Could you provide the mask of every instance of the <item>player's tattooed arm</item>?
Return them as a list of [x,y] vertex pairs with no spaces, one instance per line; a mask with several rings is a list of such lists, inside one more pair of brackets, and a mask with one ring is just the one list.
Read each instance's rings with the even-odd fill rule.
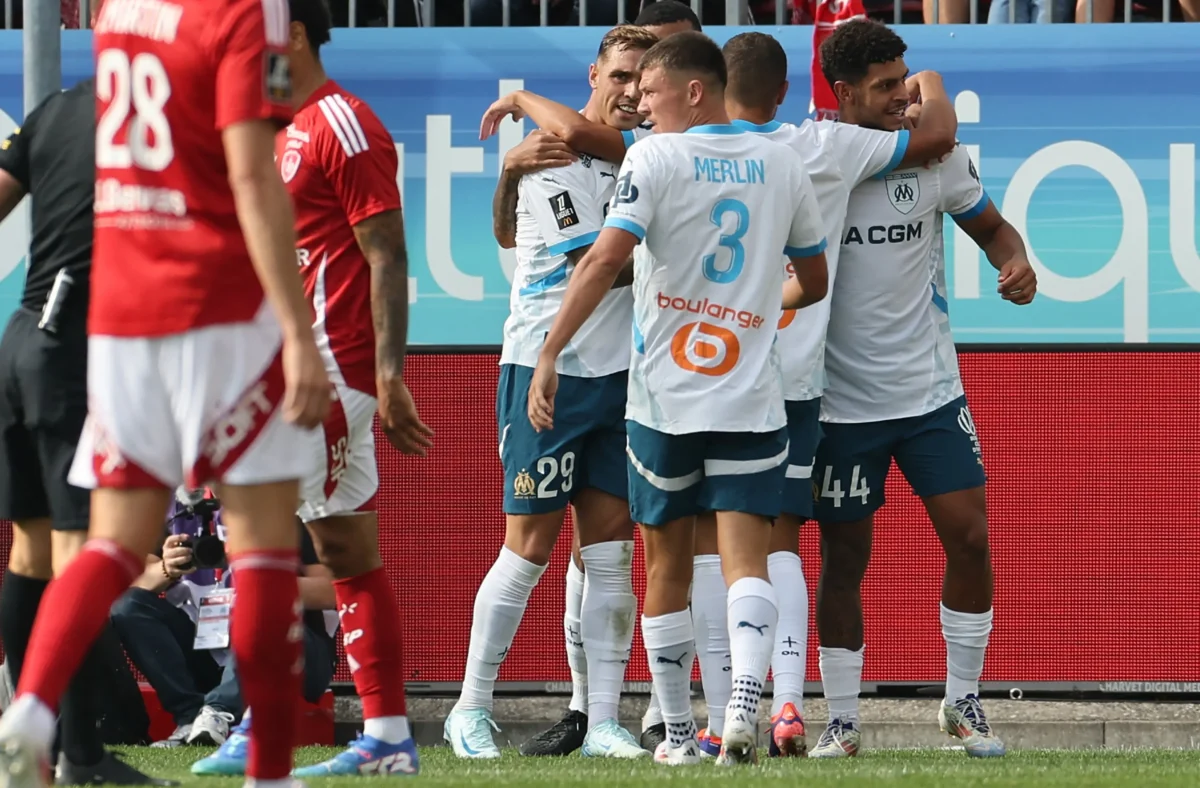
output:
[[984,252],[992,266],[999,272],[997,291],[1003,299],[1018,305],[1030,304],[1036,294],[1037,282],[1036,274],[1029,261],[1026,246],[1020,234],[1000,213],[995,204],[989,201],[987,207],[976,217],[955,221]]
[[353,226],[357,242],[370,268],[371,309],[376,342],[376,380],[379,403],[380,427],[393,447],[404,454],[425,456],[425,450],[432,446],[433,431],[420,420],[415,403],[402,377],[406,353],[408,318],[408,264],[402,211],[398,209],[375,214]]
[[911,114],[916,116],[904,156],[897,168],[901,169],[918,166],[941,159],[952,151],[956,145],[957,119],[952,101],[946,91],[940,75],[932,71],[923,71],[908,78],[907,82],[912,102],[920,101],[920,112]]
[[516,215],[518,196],[518,188],[521,176],[504,167],[494,193],[492,209],[493,223],[493,235],[499,246],[504,249],[513,249],[516,245]]
[[402,211],[397,209],[376,214],[354,225],[353,229],[358,244],[370,268],[371,309],[376,340],[376,365],[380,374],[400,376],[403,372],[407,343],[408,311],[408,265]]
[[495,133],[501,120],[508,116],[517,119],[528,117],[542,129],[554,134],[573,149],[603,160],[619,164],[623,161],[627,147],[624,134],[618,129],[588,120],[575,110],[529,91],[521,90],[510,94],[494,103],[486,112],[481,123],[481,139],[486,139]]
[[516,215],[520,178],[525,175],[569,165],[577,160],[577,155],[560,139],[547,131],[535,130],[520,143],[505,154],[502,171],[493,199],[493,234],[501,248],[510,249],[515,247]]

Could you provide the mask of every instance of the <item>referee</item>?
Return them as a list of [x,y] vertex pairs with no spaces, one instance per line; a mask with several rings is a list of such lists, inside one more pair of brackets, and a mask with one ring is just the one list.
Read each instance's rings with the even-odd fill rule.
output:
[[[12,550],[0,594],[0,632],[13,681],[17,682],[39,604],[50,578],[78,553],[86,540],[90,508],[90,493],[67,484],[67,476],[87,412],[87,316],[93,225],[95,111],[94,80],[48,97],[0,146],[0,221],[5,220],[26,195],[30,195],[33,231],[24,294],[0,341],[0,518],[14,522]],[[98,723],[101,716],[119,711],[104,707],[104,689],[125,658],[117,638],[110,628],[91,650],[62,702],[57,784],[172,785],[143,775],[105,750]]]

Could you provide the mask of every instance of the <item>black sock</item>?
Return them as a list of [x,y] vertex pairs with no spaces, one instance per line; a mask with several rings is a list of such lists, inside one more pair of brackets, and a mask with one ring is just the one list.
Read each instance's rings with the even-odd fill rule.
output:
[[60,742],[62,750],[69,762],[82,766],[92,766],[104,758],[105,750],[101,727],[101,719],[105,715],[104,700],[107,696],[103,690],[108,687],[121,670],[126,658],[118,637],[111,626],[107,626],[89,651],[63,697],[60,710]]
[[0,589],[0,633],[13,685],[17,685],[34,622],[43,594],[50,581],[16,574],[10,570],[5,570],[3,585]]

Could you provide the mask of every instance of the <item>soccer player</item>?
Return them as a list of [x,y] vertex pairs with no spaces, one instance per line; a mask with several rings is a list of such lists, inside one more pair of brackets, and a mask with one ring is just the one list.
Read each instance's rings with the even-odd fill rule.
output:
[[[461,758],[496,758],[500,754],[492,738],[492,694],[499,667],[512,642],[532,590],[542,574],[558,536],[567,504],[573,504],[589,589],[583,596],[578,638],[587,654],[587,732],[581,748],[585,756],[636,758],[647,754],[617,722],[618,702],[632,639],[636,604],[631,581],[633,542],[623,455],[625,450],[624,414],[633,298],[627,288],[608,293],[603,304],[559,361],[567,405],[555,430],[535,432],[528,421],[526,393],[542,344],[577,264],[600,233],[607,202],[617,182],[615,166],[583,155],[575,164],[521,179],[516,233],[518,266],[514,277],[510,319],[506,321],[497,404],[500,453],[505,475],[506,538],[498,559],[483,581],[477,595],[462,695],[445,722],[445,738]],[[606,33],[588,77],[594,89],[582,115],[630,132],[644,119],[638,112],[637,63],[657,39],[645,29],[622,25]]]
[[[693,652],[692,620],[687,610],[695,514],[717,510],[723,568],[730,587],[728,608],[734,686],[719,764],[756,760],[758,702],[769,663],[777,615],[775,595],[766,577],[770,520],[778,515],[787,457],[787,439],[775,328],[780,318],[781,250],[799,267],[824,268],[824,237],[812,187],[799,158],[785,147],[730,125],[724,106],[725,64],[719,47],[701,33],[679,33],[660,42],[642,58],[642,110],[659,131],[627,152],[603,233],[579,265],[542,350],[529,392],[529,418],[537,430],[552,429],[559,417],[557,358],[601,301],[636,245],[634,340],[627,413],[630,502],[646,548],[648,586],[641,629],[667,727],[668,740],[657,748],[657,762],[692,765],[701,761],[688,691]],[[824,296],[823,288],[807,292],[796,283],[793,307],[814,303]]]
[[[87,315],[93,224],[95,108],[95,82],[89,80],[47,97],[0,146],[0,220],[7,218],[28,193],[34,233],[24,291],[0,342],[0,512],[0,517],[13,522],[13,542],[0,594],[0,629],[12,680],[19,681],[26,648],[42,597],[56,566],[60,571],[84,547],[89,517],[89,493],[68,483],[67,476],[86,417]],[[60,769],[66,784],[146,784],[153,780],[106,751],[96,719],[101,713],[102,689],[111,679],[113,666],[126,662],[118,636],[107,626],[62,699]]]
[[[723,46],[729,80],[725,104],[735,126],[765,135],[794,149],[806,164],[823,218],[826,237],[840,239],[850,190],[871,177],[879,177],[900,166],[922,164],[952,151],[956,125],[954,110],[935,73],[918,75],[925,85],[925,109],[917,129],[888,132],[844,124],[806,121],[799,126],[774,120],[788,90],[787,57],[780,43],[769,35],[755,32],[736,35]],[[769,752],[772,756],[804,756],[806,747],[802,714],[809,611],[808,592],[798,552],[799,531],[804,521],[813,518],[811,471],[818,438],[825,334],[832,301],[827,298],[808,309],[786,312],[780,321],[780,347],[789,435],[789,456],[781,516],[774,521],[768,562],[770,579],[781,604],[772,664],[773,698]],[[710,514],[699,518],[691,603],[709,721],[699,740],[705,754],[719,753],[724,707],[732,689],[729,679],[729,642],[725,617],[726,591],[717,550],[716,525]],[[836,276],[839,245],[827,248],[828,286],[832,288]]]
[[297,580],[298,544],[294,518],[300,480],[311,470],[306,431],[322,423],[329,409],[330,384],[313,337],[309,308],[295,270],[293,217],[287,193],[272,163],[274,134],[292,115],[286,51],[288,11],[282,0],[181,1],[148,7],[140,0],[107,0],[95,27],[97,117],[94,252],[89,319],[88,418],[69,478],[77,486],[92,487],[90,542],[48,589],[30,641],[16,699],[0,720],[0,786],[42,786],[57,704],[80,659],[107,621],[111,605],[143,570],[145,555],[155,548],[173,491],[186,478],[190,487],[219,483],[238,598],[230,631],[244,698],[258,715],[246,773],[261,788],[288,785],[302,665]]
[[[825,435],[817,453],[813,480],[823,557],[817,608],[821,670],[831,720],[811,756],[836,758],[857,753],[860,741],[857,703],[863,664],[863,619],[860,589],[871,551],[873,514],[884,504],[884,483],[893,459],[924,504],[945,551],[946,567],[940,611],[947,652],[946,696],[938,714],[941,726],[973,756],[1004,755],[1005,749],[988,724],[977,693],[992,622],[992,581],[981,448],[960,378],[947,312],[942,217],[948,213],[980,246],[999,273],[997,290],[1004,300],[1027,305],[1034,297],[1037,282],[1020,236],[991,203],[965,150],[958,146],[942,164],[898,171],[856,187],[850,198],[828,332],[826,363],[828,382],[820,415]],[[910,101],[924,101],[928,83],[910,79],[906,87],[905,44],[890,28],[863,19],[842,24],[821,46],[821,68],[837,95],[841,122],[877,129],[900,130]]]
[[[313,325],[336,396],[328,420],[310,435],[308,451],[318,459],[315,472],[303,482],[300,515],[311,533],[319,557],[332,573],[348,664],[363,706],[364,730],[348,749],[324,763],[295,770],[297,776],[372,774],[410,775],[419,772],[418,757],[406,715],[400,611],[379,554],[375,496],[379,485],[372,423],[376,410],[391,445],[405,454],[423,455],[433,432],[421,422],[402,376],[406,347],[408,299],[405,236],[397,181],[398,156],[388,131],[367,105],[327,77],[319,57],[320,47],[330,41],[331,19],[324,0],[288,0],[291,18],[288,47],[295,119],[277,135],[275,157],[295,208],[297,233],[296,257],[315,316]],[[192,766],[197,774],[240,774],[245,763],[250,714],[216,753]]]
[[[574,160],[576,150],[618,165],[623,159],[627,146],[640,137],[639,130],[625,132],[602,123],[594,123],[572,109],[527,91],[518,91],[491,105],[481,124],[481,140],[494,135],[500,121],[507,116],[527,116],[540,127],[507,156],[494,204],[494,228],[497,241],[502,248],[513,248],[515,244],[516,185],[522,175],[545,168],[563,166]],[[567,714],[561,721],[522,745],[521,752],[528,755],[566,755],[581,745],[581,719],[586,713],[586,660],[578,635],[578,612],[582,607],[584,580],[578,564],[578,547],[576,534],[576,565],[568,570],[564,624],[567,651],[572,677],[572,697]],[[634,22],[661,39],[679,32],[702,30],[700,20],[689,6],[676,0],[661,0],[644,8]],[[665,726],[656,694],[652,689],[649,705],[643,718],[640,745],[652,753],[665,738]]]

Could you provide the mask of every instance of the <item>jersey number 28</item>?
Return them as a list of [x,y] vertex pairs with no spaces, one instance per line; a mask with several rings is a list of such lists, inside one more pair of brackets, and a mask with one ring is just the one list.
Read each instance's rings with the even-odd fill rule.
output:
[[727,214],[733,213],[736,223],[731,233],[722,233],[718,239],[718,245],[730,251],[728,261],[722,260],[719,265],[717,253],[704,256],[702,260],[703,275],[706,279],[719,284],[732,283],[740,274],[744,266],[745,252],[741,242],[749,228],[750,217],[748,207],[739,200],[726,198],[715,203],[710,214],[710,222],[723,231],[723,222]]
[[[165,113],[166,104],[172,93],[167,73],[158,57],[149,53],[136,54],[132,59],[121,49],[107,49],[98,54],[96,75],[97,97],[108,105],[97,124],[96,139],[96,163],[99,168],[124,169],[132,166],[144,170],[158,172],[165,170],[173,159],[174,152],[170,125]],[[126,130],[125,143],[118,143],[115,138],[124,126]]]

